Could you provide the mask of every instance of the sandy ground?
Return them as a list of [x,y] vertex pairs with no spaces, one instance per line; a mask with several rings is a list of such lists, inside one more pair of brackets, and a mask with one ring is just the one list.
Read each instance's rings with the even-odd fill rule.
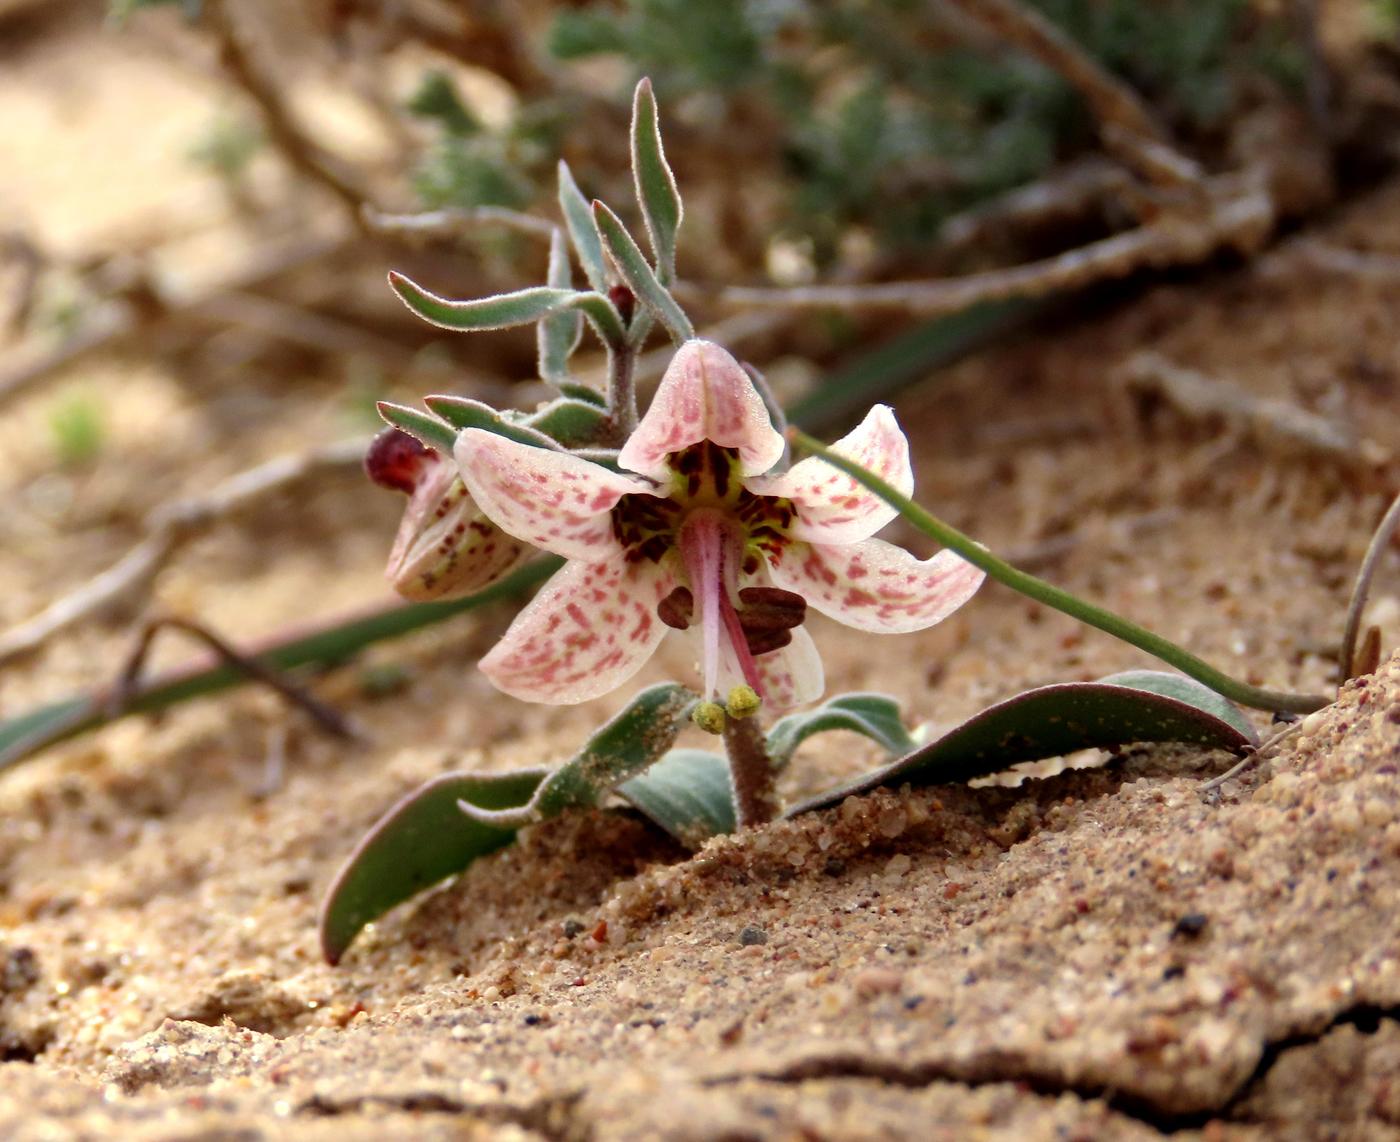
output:
[[[635,817],[612,811],[557,820],[372,927],[334,970],[317,959],[316,902],[357,836],[403,791],[448,768],[494,771],[563,759],[622,695],[578,709],[532,708],[497,696],[473,668],[510,616],[495,610],[381,648],[315,683],[374,735],[360,748],[327,741],[270,695],[247,690],[113,727],[0,775],[0,1134],[28,1138],[1145,1138],[1167,1131],[1212,1138],[1400,1137],[1400,817],[1400,659],[1349,686],[1270,762],[1206,798],[1198,784],[1230,759],[1178,748],[1128,749],[1103,766],[1004,789],[892,790],[684,853]],[[969,360],[902,394],[896,407],[915,444],[920,501],[998,550],[1161,631],[1226,669],[1273,686],[1327,690],[1351,577],[1397,472],[1361,457],[1399,450],[1397,302],[1387,282],[1306,270],[1287,243],[1255,265],[1155,287]],[[294,446],[279,418],[289,403],[330,424],[339,393],[314,378],[292,393],[256,373],[235,391],[113,359],[63,381],[101,393],[112,427],[107,449],[87,469],[57,470],[45,430],[54,390],[4,410],[0,621],[15,622],[124,552],[151,505]],[[198,543],[159,583],[162,600],[249,636],[302,617],[384,597],[379,574],[399,503],[347,476],[304,500],[278,502]],[[939,729],[1020,688],[1150,663],[1140,654],[993,585],[940,628],[883,642],[815,622],[832,689],[882,689]],[[1374,444],[1349,456],[1125,394],[1122,368],[1142,348],[1245,390],[1324,415]],[[129,635],[117,622],[74,630],[0,680],[5,714],[109,678]],[[1311,231],[1336,244],[1400,255],[1400,186],[1381,186]],[[836,735],[814,743],[785,780],[794,800],[877,760],[865,744]],[[70,238],[46,186],[60,184],[37,145],[12,193],[54,242]],[[0,92],[11,139],[37,138],[54,106],[12,72]],[[216,210],[166,147],[153,147],[143,179],[199,212]],[[1400,576],[1390,553],[1371,608],[1389,650],[1400,641]],[[407,672],[398,692],[376,697],[368,668],[390,663]],[[643,680],[682,674],[684,654],[666,651]],[[103,129],[99,101],[69,114]],[[121,156],[86,155],[91,180]],[[269,788],[269,756],[286,768]]]

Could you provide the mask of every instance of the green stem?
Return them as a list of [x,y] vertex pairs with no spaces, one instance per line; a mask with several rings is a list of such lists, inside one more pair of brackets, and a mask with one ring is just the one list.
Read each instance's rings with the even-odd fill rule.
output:
[[1150,653],[1235,702],[1258,709],[1304,713],[1329,705],[1331,697],[1275,691],[1256,687],[1229,676],[1161,636],[1008,564],[962,532],[939,520],[873,473],[840,455],[793,427],[787,431],[790,440],[845,472],[893,506],[919,530],[955,552],[1004,585]]

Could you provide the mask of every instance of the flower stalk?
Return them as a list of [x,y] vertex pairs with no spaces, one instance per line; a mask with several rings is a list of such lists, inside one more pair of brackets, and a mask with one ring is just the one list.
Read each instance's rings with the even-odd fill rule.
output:
[[758,826],[776,819],[781,807],[775,786],[775,771],[758,718],[754,716],[737,716],[732,712],[724,718],[722,735],[728,757],[738,826],[742,828]]
[[1231,677],[1181,647],[1135,623],[1012,566],[963,533],[935,517],[877,475],[797,429],[788,428],[788,440],[837,467],[892,506],[915,527],[1004,585],[1152,654],[1231,700],[1253,708],[1278,712],[1307,713],[1332,703],[1331,697],[1264,689]]

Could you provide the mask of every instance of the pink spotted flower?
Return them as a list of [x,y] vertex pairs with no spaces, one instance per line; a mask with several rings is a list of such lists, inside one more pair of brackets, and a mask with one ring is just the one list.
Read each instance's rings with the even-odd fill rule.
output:
[[[617,473],[574,455],[524,445],[478,429],[462,431],[454,451],[464,482],[480,510],[506,534],[566,558],[566,565],[550,579],[479,665],[498,688],[521,699],[550,703],[578,703],[614,689],[640,669],[672,627],[695,639],[705,698],[713,700],[741,683],[753,687],[769,710],[789,708],[818,698],[824,688],[821,660],[802,623],[808,605],[853,628],[876,633],[908,632],[934,625],[968,600],[980,585],[984,573],[948,550],[922,561],[872,535],[897,515],[894,509],[839,470],[814,457],[776,473],[785,446],[749,376],[721,346],[693,339],[678,349],[647,412],[620,452]],[[887,406],[875,406],[860,425],[833,447],[908,494],[914,486],[907,441]]]

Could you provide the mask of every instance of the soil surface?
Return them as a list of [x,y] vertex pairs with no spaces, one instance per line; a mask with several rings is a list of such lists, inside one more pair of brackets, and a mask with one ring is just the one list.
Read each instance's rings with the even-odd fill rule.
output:
[[[1205,795],[1199,785],[1233,759],[1183,748],[1127,748],[1098,764],[1003,787],[886,790],[685,853],[636,817],[612,810],[555,821],[371,927],[335,969],[318,959],[317,901],[358,836],[398,795],[449,768],[491,772],[563,760],[626,693],[581,708],[534,708],[497,695],[473,667],[510,619],[496,608],[382,647],[315,681],[316,692],[370,732],[365,746],[330,741],[275,696],[249,688],[108,728],[0,774],[0,1135],[10,1138],[1152,1138],[1400,1138],[1400,657],[1353,683],[1254,770]],[[1400,256],[1400,185],[1382,185],[1256,261],[1133,292],[939,372],[895,401],[914,446],[920,502],[1032,570],[1143,622],[1232,673],[1277,687],[1328,693],[1352,575],[1395,484],[1400,441],[1400,303],[1390,281],[1318,270],[1298,254],[1304,240]],[[291,422],[336,425],[344,378],[287,384],[253,369],[237,389],[113,357],[6,406],[0,425],[0,626],[18,622],[121,557],[156,504],[301,446]],[[213,91],[127,42],[96,38],[0,75],[6,146],[19,156],[3,204],[52,246],[81,248],[95,233],[142,226],[158,211],[207,223],[229,207],[179,156],[185,130],[217,106]],[[160,601],[241,638],[386,597],[380,573],[401,502],[347,473],[234,520],[188,550],[158,581]],[[992,584],[934,630],[880,641],[814,619],[831,691],[884,690],[937,730],[1028,686],[1154,664],[1146,656]],[[120,618],[75,627],[2,676],[4,715],[112,678],[131,634]],[[1321,416],[1353,441],[1339,448],[1266,411],[1243,419],[1189,407],[1124,380],[1143,349],[1244,393]],[[48,421],[56,402],[75,391],[102,404],[109,434],[96,460],[59,466]],[[794,801],[878,761],[866,743],[835,734],[811,743],[784,782]],[[177,116],[139,137],[109,106],[137,76]],[[1400,571],[1391,550],[1369,607],[1387,653],[1400,642]],[[687,676],[680,647],[663,651],[641,680]],[[199,273],[238,243],[233,223],[200,249]],[[382,694],[386,666],[402,670],[401,685]]]

